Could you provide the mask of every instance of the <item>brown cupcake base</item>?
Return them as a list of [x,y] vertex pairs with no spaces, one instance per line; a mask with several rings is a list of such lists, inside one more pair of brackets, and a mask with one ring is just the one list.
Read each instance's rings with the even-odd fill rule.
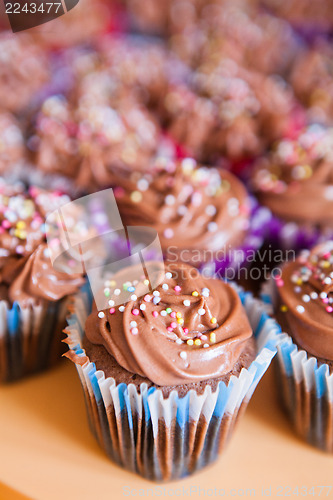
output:
[[102,345],[92,344],[85,335],[82,342],[82,345],[88,357],[93,360],[97,370],[103,371],[106,377],[112,377],[118,386],[120,383],[133,384],[139,393],[142,382],[146,384],[148,388],[153,387],[162,391],[164,398],[167,398],[173,390],[177,391],[179,397],[183,397],[191,390],[195,390],[197,394],[203,394],[206,386],[209,385],[214,393],[216,390],[219,382],[223,382],[227,385],[232,375],[238,376],[243,368],[248,368],[256,356],[256,343],[253,337],[248,340],[243,352],[231,371],[220,377],[194,383],[185,384],[174,386],[165,386],[161,387],[156,385],[148,379],[136,374],[131,373],[120,366],[117,362],[106,350]]

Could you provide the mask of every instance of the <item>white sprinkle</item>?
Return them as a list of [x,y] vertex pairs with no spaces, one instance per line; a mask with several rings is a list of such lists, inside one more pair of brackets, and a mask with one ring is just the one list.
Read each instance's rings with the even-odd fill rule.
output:
[[181,351],[179,355],[183,360],[186,360],[187,358],[187,353],[185,351]]
[[188,210],[186,206],[184,205],[180,205],[178,208],[177,213],[182,216],[186,214]]
[[216,209],[214,205],[208,205],[205,210],[206,214],[209,216],[214,216],[216,213]]
[[300,293],[301,291],[301,287],[298,286],[294,288],[295,293]]
[[112,307],[116,304],[115,303],[113,300],[109,300],[108,304],[110,304],[108,305]]
[[162,289],[167,290],[168,290],[169,287],[168,284],[164,283],[162,286]]
[[136,294],[132,294],[131,296],[131,300],[134,301],[138,300],[137,299],[137,295]]
[[305,309],[302,305],[297,305],[296,308],[297,312],[302,313],[300,314],[304,313]]
[[175,202],[175,196],[174,196],[170,194],[165,197],[165,203],[170,206],[174,204]]
[[201,316],[202,316],[206,313],[205,309],[201,308],[198,310],[198,314]]
[[183,341],[179,338],[177,338],[176,343],[179,344],[183,344]]
[[146,179],[142,178],[137,182],[137,187],[139,191],[145,191],[147,190],[149,186],[149,182]]
[[306,294],[302,296],[302,300],[307,303],[308,302],[311,300],[309,295]]
[[141,304],[140,306],[140,310],[144,311],[146,309],[146,305],[145,304]]
[[135,321],[131,321],[130,324],[131,328],[133,328],[137,327],[137,322]]
[[320,298],[323,299],[327,298],[327,293],[323,292],[320,293]]
[[104,312],[100,311],[98,314],[99,319],[100,318],[104,318],[105,316]]
[[186,307],[190,306],[191,302],[190,304],[190,300],[186,299],[183,301],[183,303]]
[[172,277],[172,273],[171,272],[167,272],[165,276],[166,276],[166,279],[171,279]]
[[314,300],[318,298],[318,294],[315,292],[311,292],[310,296],[312,300],[313,299]]
[[217,231],[218,225],[217,227],[217,223],[213,222],[210,222],[207,227],[209,232],[213,232]]
[[169,239],[173,237],[174,233],[172,229],[170,228],[168,228],[164,230],[164,234],[165,238]]
[[122,312],[126,309],[125,308],[123,305],[119,307],[119,311]]
[[161,293],[157,290],[153,291],[153,293],[154,296],[159,296],[160,294]]
[[162,310],[160,313],[160,315],[164,317],[165,316],[167,316],[167,314],[166,310]]
[[208,348],[210,346],[208,345],[210,344],[207,343],[203,344],[204,349],[205,348]]
[[329,277],[327,277],[324,279],[324,283],[328,285],[330,285],[332,281],[333,280]]
[[121,290],[119,289],[115,289],[114,291],[114,295],[119,296],[121,292]]

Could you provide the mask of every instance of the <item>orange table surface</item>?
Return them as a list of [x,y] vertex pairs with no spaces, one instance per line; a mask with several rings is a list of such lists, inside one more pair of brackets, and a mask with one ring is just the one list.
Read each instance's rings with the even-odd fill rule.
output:
[[116,466],[108,460],[90,433],[87,422],[82,392],[75,368],[69,361],[64,360],[51,371],[15,384],[0,387],[0,499],[11,500],[29,498],[39,500],[80,499],[115,500],[123,498],[159,498],[163,497],[206,498],[242,498],[255,497],[263,498],[270,493],[272,498],[280,496],[298,496],[319,497],[320,486],[332,486],[331,492],[326,488],[322,489],[320,497],[333,499],[333,457],[311,447],[294,436],[288,421],[277,403],[271,368],[262,380],[243,418],[240,422],[226,451],[214,465],[199,473],[183,480],[159,485],[145,480]]

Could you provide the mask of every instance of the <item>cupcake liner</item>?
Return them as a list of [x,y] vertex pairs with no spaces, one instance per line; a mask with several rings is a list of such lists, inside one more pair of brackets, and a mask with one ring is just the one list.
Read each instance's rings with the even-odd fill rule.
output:
[[[327,452],[333,452],[333,376],[330,372],[328,364],[322,364],[314,357],[296,345],[290,336],[285,334],[277,345],[276,370],[276,375],[281,397],[281,401],[298,435],[310,444]],[[272,312],[272,300],[273,296],[272,283],[268,282],[263,289],[263,299]]]
[[66,322],[66,315],[68,306],[67,299],[56,302],[50,302],[42,304],[35,304],[22,307],[16,301],[11,308],[6,301],[0,301],[0,382],[11,382],[48,368],[59,360],[64,351],[61,341],[64,337],[62,332]]
[[160,481],[182,478],[214,462],[227,443],[238,419],[245,409],[258,383],[268,367],[275,353],[280,331],[278,326],[266,313],[262,304],[250,294],[233,284],[237,290],[247,313],[257,341],[258,349],[257,357],[247,369],[243,369],[238,377],[232,376],[228,384],[220,382],[215,392],[207,385],[202,395],[192,390],[180,398],[174,389],[167,398],[163,398],[162,390],[153,387],[148,389],[147,384],[141,384],[139,392],[133,384],[117,384],[112,377],[105,378],[104,372],[96,370],[96,366],[86,355],[81,343],[84,333],[85,322],[90,306],[89,292],[86,287],[75,299],[74,313],[68,320],[69,325],[66,331],[70,350],[68,355],[75,363],[83,388],[90,427],[98,442],[110,458],[119,465],[151,480]]

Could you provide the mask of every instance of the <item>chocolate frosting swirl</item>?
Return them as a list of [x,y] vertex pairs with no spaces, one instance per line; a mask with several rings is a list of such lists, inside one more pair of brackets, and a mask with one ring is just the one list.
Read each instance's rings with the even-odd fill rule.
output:
[[[173,264],[167,263],[161,276],[162,282],[154,291],[139,298],[140,283],[135,285],[135,297],[129,293],[129,301],[122,306],[99,312],[95,309],[88,318],[86,324],[86,336],[90,342],[103,345],[122,367],[131,372],[146,377],[159,386],[176,385],[210,379],[226,374],[232,369],[252,335],[252,331],[240,300],[235,290],[223,281],[203,278],[195,268],[181,263]],[[123,289],[122,271],[114,278],[116,288]],[[112,292],[110,296],[111,302],[116,294]]]
[[119,209],[125,223],[129,225],[148,225],[156,229],[160,237],[162,248],[166,250],[173,246],[182,249],[209,249],[213,251],[221,250],[225,245],[236,245],[241,242],[248,226],[249,208],[246,190],[240,181],[227,171],[198,165],[193,159],[187,158],[177,163],[169,162],[164,165],[157,166],[153,173],[144,175],[135,173],[130,177],[118,177],[116,183],[118,187],[115,192]]
[[42,244],[26,259],[20,273],[16,277],[9,287],[9,298],[11,302],[18,301],[22,304],[26,304],[38,298],[50,301],[57,301],[66,296],[75,293],[84,282],[83,275],[62,273],[55,270],[50,259],[48,249],[46,244]]
[[315,224],[321,227],[333,227],[333,129],[326,129],[317,125],[313,125],[301,133],[296,140],[285,139],[279,142],[274,150],[266,157],[258,160],[253,177],[253,185],[260,201],[269,208],[275,214],[285,220],[306,224]]
[[276,280],[276,309],[277,315],[286,331],[291,335],[300,346],[313,355],[326,360],[333,360],[333,240],[317,246],[310,252],[305,250],[296,261],[285,264],[282,271],[282,278]]
[[20,182],[10,186],[0,178],[0,299],[10,302],[18,301],[21,305],[36,299],[55,301],[76,291],[84,281],[81,276],[76,274],[72,275],[60,273],[53,269],[45,239],[44,223],[46,215],[70,200],[68,196],[60,193],[47,191],[32,187],[28,192]]
[[77,185],[88,190],[109,186],[114,182],[112,168],[121,169],[128,171],[132,169],[144,170],[152,157],[156,154],[159,134],[158,125],[149,112],[134,99],[129,98],[120,100],[115,108],[101,97],[99,102],[92,103],[90,95],[86,102],[83,96],[79,105],[73,106],[62,96],[52,96],[45,101],[37,120],[36,133],[29,142],[36,151],[36,164],[42,171],[62,174],[76,180]]

